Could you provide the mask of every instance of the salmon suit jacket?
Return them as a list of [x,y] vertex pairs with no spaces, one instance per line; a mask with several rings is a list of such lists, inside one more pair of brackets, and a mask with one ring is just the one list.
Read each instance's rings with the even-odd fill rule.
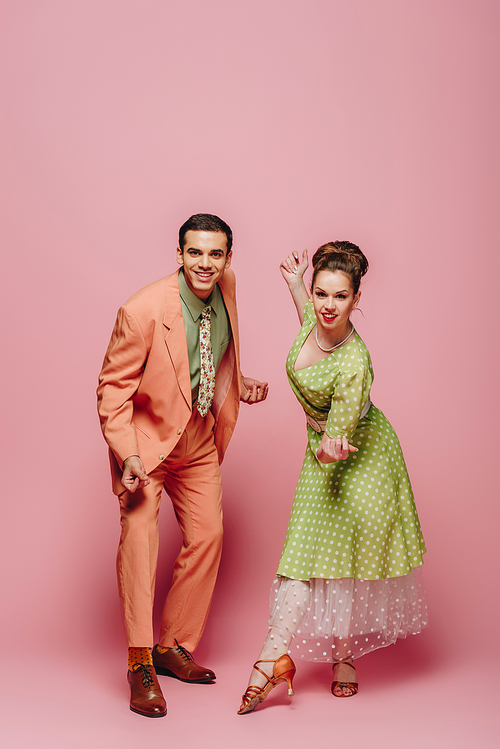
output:
[[[119,310],[99,378],[98,393],[98,409],[102,430],[110,451],[113,490],[117,495],[123,491],[121,480],[123,462],[129,456],[140,455],[148,474],[168,456],[180,438],[192,414],[190,371],[177,272],[145,287],[132,296]],[[239,340],[235,290],[235,276],[232,270],[227,268],[219,282],[231,325],[232,338],[216,373],[215,393],[211,409],[214,419],[214,440],[221,463],[235,426],[239,408],[241,388],[239,357]]]

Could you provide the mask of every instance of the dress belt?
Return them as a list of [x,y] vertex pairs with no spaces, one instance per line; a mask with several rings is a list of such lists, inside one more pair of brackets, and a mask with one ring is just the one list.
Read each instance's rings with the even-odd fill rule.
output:
[[[305,414],[307,423],[318,433],[324,432],[326,428],[327,420],[317,420],[312,417],[309,414]],[[369,410],[372,404],[370,397],[368,397],[360,415],[360,420],[365,417]]]

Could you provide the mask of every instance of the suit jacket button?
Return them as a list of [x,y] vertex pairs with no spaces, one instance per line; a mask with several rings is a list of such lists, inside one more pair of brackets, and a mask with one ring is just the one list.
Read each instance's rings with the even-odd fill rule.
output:
[[177,431],[177,435],[181,435],[182,433],[182,429],[178,429]]
[[163,454],[160,454],[159,456],[159,460],[163,461],[165,457]]

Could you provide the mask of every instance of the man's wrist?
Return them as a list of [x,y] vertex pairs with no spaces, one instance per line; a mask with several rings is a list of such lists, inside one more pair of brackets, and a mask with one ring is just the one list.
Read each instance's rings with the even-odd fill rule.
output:
[[128,456],[123,462],[123,464],[122,468],[124,468],[126,463],[133,458],[140,458],[140,456],[138,455],[130,455],[132,456]]

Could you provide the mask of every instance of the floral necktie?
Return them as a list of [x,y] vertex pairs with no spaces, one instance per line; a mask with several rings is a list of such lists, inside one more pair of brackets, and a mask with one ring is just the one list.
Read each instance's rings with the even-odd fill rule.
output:
[[197,409],[201,416],[205,417],[209,410],[212,403],[215,386],[215,373],[211,340],[211,307],[208,306],[203,309],[200,322],[199,338],[200,344],[200,362],[201,366],[198,396]]

